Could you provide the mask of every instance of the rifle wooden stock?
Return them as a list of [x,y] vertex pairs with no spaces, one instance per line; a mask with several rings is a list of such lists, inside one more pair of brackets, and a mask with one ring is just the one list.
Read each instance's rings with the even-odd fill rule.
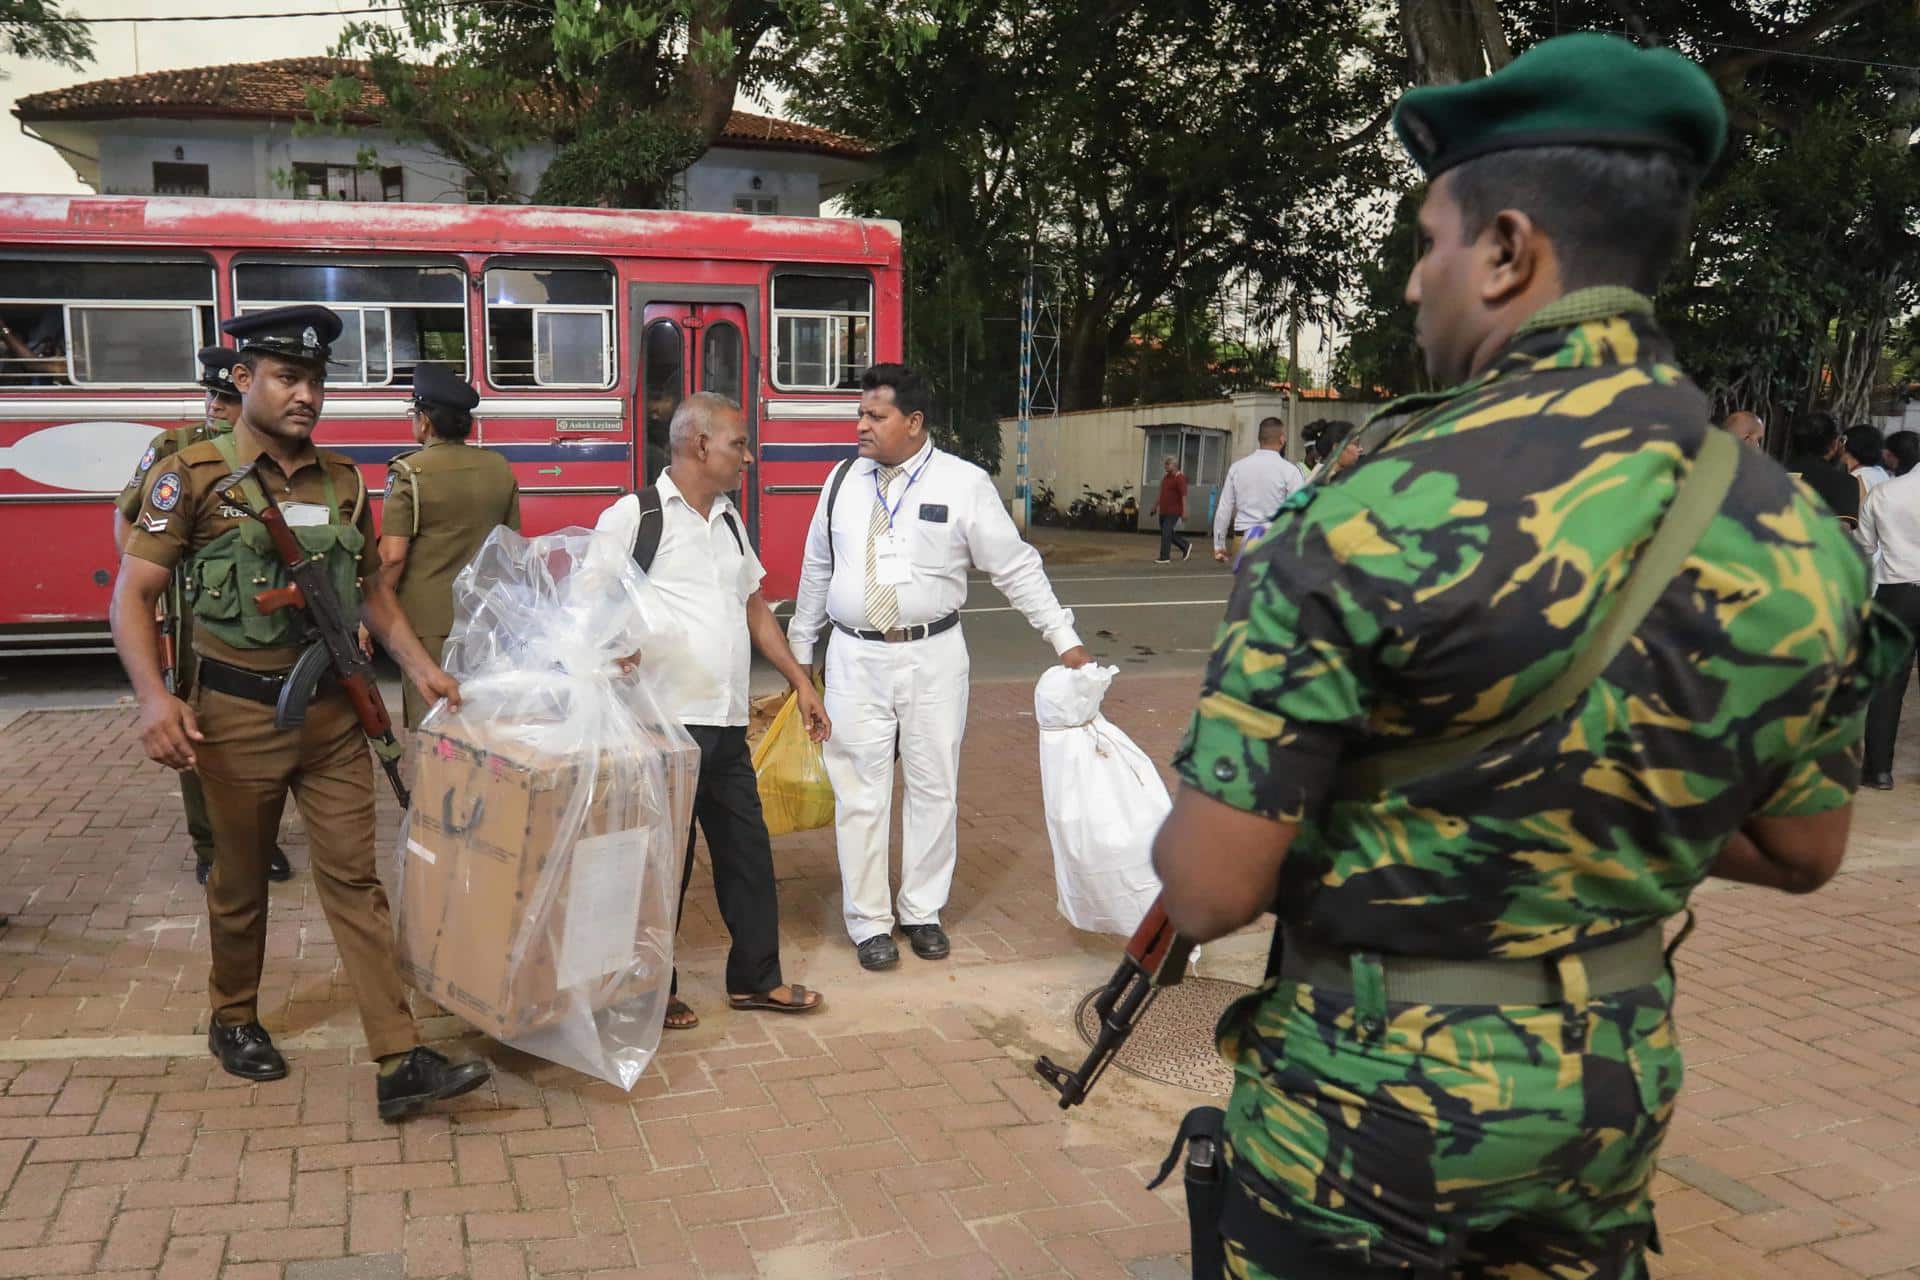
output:
[[1044,1056],[1035,1063],[1036,1071],[1060,1096],[1060,1109],[1068,1109],[1083,1101],[1160,991],[1183,980],[1193,943],[1174,929],[1161,900],[1157,898],[1128,942],[1120,965],[1092,1002],[1101,1022],[1094,1044],[1078,1069],[1070,1071]]

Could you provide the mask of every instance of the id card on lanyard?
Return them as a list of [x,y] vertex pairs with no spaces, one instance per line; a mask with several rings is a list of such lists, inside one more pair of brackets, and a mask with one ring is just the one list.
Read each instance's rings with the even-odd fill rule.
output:
[[876,499],[888,513],[888,530],[875,540],[875,580],[880,585],[899,586],[908,584],[912,577],[907,545],[907,533],[895,527],[894,519],[911,489],[933,460],[931,454],[918,470],[911,473],[899,499],[889,504],[875,471]]

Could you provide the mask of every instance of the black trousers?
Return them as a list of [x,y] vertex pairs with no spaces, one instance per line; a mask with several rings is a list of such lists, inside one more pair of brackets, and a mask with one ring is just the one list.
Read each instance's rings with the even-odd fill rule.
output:
[[[1867,774],[1891,772],[1902,707],[1912,676],[1911,670],[1903,665],[1874,696],[1870,704],[1865,737],[1864,769]],[[1911,630],[1920,631],[1920,583],[1887,583],[1876,590],[1876,600]]]
[[1170,548],[1177,545],[1184,556],[1190,545],[1189,540],[1177,530],[1182,517],[1163,514],[1159,516],[1160,528],[1160,536],[1159,559],[1170,559]]
[[[763,817],[744,727],[691,726],[686,727],[701,750],[693,819],[707,840],[719,909],[732,941],[725,973],[728,994],[757,994],[784,985],[779,961],[778,906],[769,835]],[[695,862],[694,827],[691,823],[680,895],[680,915]],[[677,994],[677,966],[672,990]]]

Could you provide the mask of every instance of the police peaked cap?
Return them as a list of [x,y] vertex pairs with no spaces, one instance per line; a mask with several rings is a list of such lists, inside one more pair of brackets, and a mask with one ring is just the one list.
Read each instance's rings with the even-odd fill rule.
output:
[[338,339],[343,329],[343,321],[335,312],[321,305],[303,304],[243,314],[228,320],[220,328],[235,340],[240,352],[256,351],[285,358],[325,363],[330,359],[332,342]]
[[473,387],[451,370],[441,365],[423,363],[415,367],[413,378],[413,401],[418,406],[440,406],[470,412],[479,405],[480,397]]
[[1432,178],[1465,161],[1498,151],[1550,146],[1664,150],[1684,158],[1699,172],[1710,167],[1724,146],[1727,124],[1726,110],[1712,79],[1696,64],[1672,50],[1642,48],[1618,36],[1585,32],[1550,39],[1534,46],[1494,75],[1451,85],[1415,88],[1402,96],[1392,116],[1395,133],[1427,177]]
[[231,371],[240,360],[240,354],[232,348],[215,346],[203,348],[196,355],[203,370],[198,384],[207,391],[222,396],[238,399],[240,394],[234,384]]

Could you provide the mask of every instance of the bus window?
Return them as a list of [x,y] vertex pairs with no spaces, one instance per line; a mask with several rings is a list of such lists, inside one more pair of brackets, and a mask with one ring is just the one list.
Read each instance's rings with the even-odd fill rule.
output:
[[655,320],[646,328],[644,345],[645,467],[644,483],[651,484],[670,460],[669,428],[672,416],[683,398],[685,353],[681,328],[670,320]]
[[486,272],[488,352],[488,377],[498,387],[556,387],[603,388],[611,385],[613,366],[613,272],[607,269],[574,267],[552,268],[490,267]]
[[199,377],[195,353],[214,328],[212,272],[204,263],[46,257],[0,257],[0,388],[67,385],[142,386],[190,385]]
[[739,329],[731,323],[717,321],[706,329],[703,340],[701,368],[701,390],[725,395],[739,403],[743,403],[742,360],[742,343]]
[[332,349],[330,381],[335,386],[412,386],[413,369],[421,363],[443,363],[464,377],[469,376],[466,351],[466,277],[461,267],[428,265],[274,261],[238,263],[234,269],[235,302],[241,312],[251,312],[300,303],[320,303],[334,310],[343,320],[343,333]]
[[871,358],[872,285],[863,277],[780,274],[773,279],[774,352],[774,384],[783,390],[804,389],[855,389]]

